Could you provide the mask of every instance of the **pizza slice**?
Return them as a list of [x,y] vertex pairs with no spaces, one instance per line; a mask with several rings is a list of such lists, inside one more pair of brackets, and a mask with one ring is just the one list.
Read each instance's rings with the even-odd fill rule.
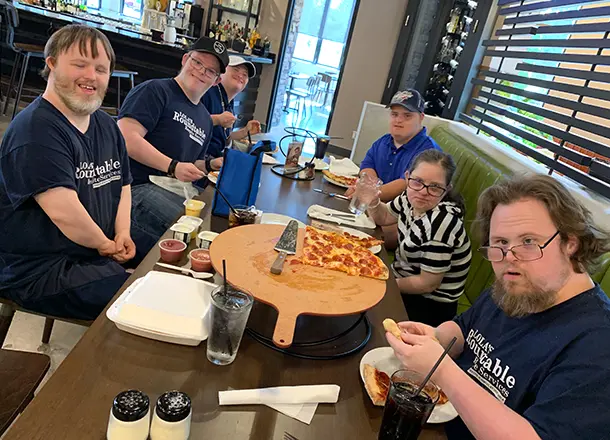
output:
[[379,406],[384,406],[389,391],[390,383],[390,377],[385,373],[376,369],[375,367],[369,364],[364,364],[364,380],[365,388],[374,405]]
[[322,172],[326,177],[335,182],[339,183],[343,185],[351,186],[355,185],[357,181],[357,177],[346,176],[335,174],[327,170],[323,170]]
[[344,272],[354,276],[362,276],[376,279],[385,280],[389,278],[389,271],[381,259],[362,246],[356,245],[342,235],[327,231],[323,231],[307,225],[301,257],[293,258],[290,264],[305,264]]
[[353,243],[366,248],[370,248],[378,245],[382,245],[384,243],[383,240],[377,239],[371,236],[367,237],[359,237],[348,233],[344,231],[343,236]]

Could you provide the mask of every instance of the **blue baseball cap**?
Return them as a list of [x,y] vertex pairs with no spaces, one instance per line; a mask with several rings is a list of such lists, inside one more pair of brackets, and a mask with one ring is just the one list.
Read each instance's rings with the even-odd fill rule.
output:
[[424,113],[425,107],[425,102],[421,95],[417,90],[413,89],[409,89],[397,92],[392,98],[390,104],[388,104],[386,108],[391,108],[392,106],[399,105],[411,112]]

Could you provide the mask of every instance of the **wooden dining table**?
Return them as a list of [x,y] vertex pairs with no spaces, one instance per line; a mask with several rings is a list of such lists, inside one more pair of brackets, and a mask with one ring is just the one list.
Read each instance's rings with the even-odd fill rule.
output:
[[[53,375],[7,433],[4,440],[104,439],[113,397],[123,390],[136,389],[143,391],[151,398],[151,406],[161,394],[169,390],[180,390],[191,396],[193,409],[191,439],[275,439],[282,440],[287,432],[298,440],[331,438],[342,439],[377,439],[383,409],[372,404],[363,386],[359,371],[360,360],[367,351],[387,345],[382,324],[384,318],[391,317],[398,321],[408,319],[395,282],[390,274],[385,297],[365,314],[371,327],[370,339],[362,351],[333,360],[314,360],[299,358],[268,348],[248,335],[244,336],[235,361],[229,366],[217,366],[207,360],[205,342],[196,347],[169,344],[133,335],[120,330],[102,312]],[[218,406],[218,392],[224,390],[335,383],[341,387],[338,403],[334,404],[320,404],[310,426],[262,405]],[[317,187],[341,193],[342,189],[322,180],[319,172],[314,181],[294,181],[272,173],[268,165],[264,165],[256,206],[267,213],[284,214],[308,224],[307,208],[315,203],[347,212],[348,202],[328,197],[312,190]],[[308,341],[324,339],[343,332],[355,323],[359,316],[335,317],[301,316],[296,324],[295,341]],[[353,331],[325,346],[315,346],[301,353],[312,355],[328,355],[356,347],[366,338],[366,327],[362,321]],[[277,313],[271,307],[257,303],[250,316],[248,327],[264,335],[271,336]],[[221,232],[227,228],[227,219],[210,215],[214,188],[211,184],[200,196],[207,203],[201,215],[203,221],[202,230]],[[154,247],[117,294],[115,299],[134,281],[152,270],[162,270],[154,264],[159,260],[158,248]],[[427,425],[419,438],[426,440],[446,439],[442,425]],[[387,264],[387,254],[383,249],[379,255]],[[380,231],[366,230],[379,236]]]

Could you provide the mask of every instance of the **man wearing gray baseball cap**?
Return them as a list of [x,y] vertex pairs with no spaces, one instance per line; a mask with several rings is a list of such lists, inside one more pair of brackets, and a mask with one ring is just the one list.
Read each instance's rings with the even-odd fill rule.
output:
[[[415,156],[425,150],[432,148],[441,150],[437,143],[427,135],[426,128],[422,125],[424,117],[425,102],[419,92],[413,89],[396,92],[388,106],[390,110],[390,118],[389,133],[383,136],[373,143],[360,165],[360,174],[365,173],[370,176],[377,177],[383,182],[380,198],[383,203],[393,200],[406,189],[406,181],[404,176]],[[354,191],[351,187],[345,194],[350,197]]]

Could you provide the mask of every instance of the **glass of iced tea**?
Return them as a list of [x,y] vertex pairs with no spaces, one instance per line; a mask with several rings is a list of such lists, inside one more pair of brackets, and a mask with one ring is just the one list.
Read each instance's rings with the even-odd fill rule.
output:
[[416,440],[440,396],[440,388],[430,380],[418,395],[414,395],[425,376],[410,370],[398,370],[392,375],[389,393],[385,405],[378,440]]

